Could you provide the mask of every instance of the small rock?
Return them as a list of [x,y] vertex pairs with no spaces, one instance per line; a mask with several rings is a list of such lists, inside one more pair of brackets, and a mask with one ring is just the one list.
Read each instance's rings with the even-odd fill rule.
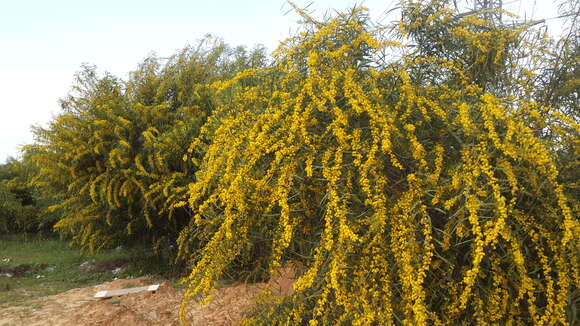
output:
[[158,317],[157,313],[153,311],[154,312],[149,312],[148,315],[149,318],[152,319],[157,319]]

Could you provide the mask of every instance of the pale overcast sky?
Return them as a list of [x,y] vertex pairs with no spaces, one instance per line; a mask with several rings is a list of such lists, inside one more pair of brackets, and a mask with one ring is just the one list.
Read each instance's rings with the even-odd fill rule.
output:
[[[290,8],[285,0],[163,0],[0,0],[0,164],[9,156],[17,156],[20,145],[32,143],[31,124],[45,125],[59,110],[57,99],[66,95],[73,81],[73,74],[79,70],[82,63],[96,65],[99,71],[108,71],[123,78],[144,58],[153,51],[161,56],[167,56],[209,33],[222,38],[229,44],[252,46],[259,43],[265,45],[270,52],[297,27],[297,15],[288,12]],[[522,16],[538,18],[557,16],[556,6],[552,0],[504,0],[508,9]],[[362,1],[340,0],[295,0],[296,5],[303,6],[313,2],[311,8],[316,14],[322,14],[329,9],[344,9]],[[385,17],[383,13],[397,4],[398,0],[367,0],[361,2],[371,10],[371,17],[387,22],[398,17]],[[558,29],[553,19],[550,29]]]

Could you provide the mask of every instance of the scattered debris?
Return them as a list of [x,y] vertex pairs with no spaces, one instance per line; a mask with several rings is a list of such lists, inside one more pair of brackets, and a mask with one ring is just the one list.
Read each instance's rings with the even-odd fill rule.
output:
[[116,296],[121,296],[123,295],[136,293],[145,291],[154,292],[158,290],[159,288],[159,284],[158,284],[153,285],[140,287],[137,287],[125,289],[114,290],[100,291],[96,293],[94,297],[97,298],[102,298],[100,299],[108,298]]
[[158,316],[156,312],[154,311],[150,312],[146,315],[151,319],[154,320],[158,318]]
[[[25,305],[12,306],[5,308],[0,308],[0,325],[10,325],[43,326],[47,325],[70,326],[86,325],[91,326],[127,326],[131,325],[148,326],[176,326],[181,325],[178,318],[178,311],[182,298],[182,293],[166,283],[160,282],[156,294],[146,291],[103,300],[94,298],[95,292],[113,289],[120,289],[129,286],[144,286],[159,282],[147,278],[138,278],[130,280],[123,279],[94,286],[74,289],[55,295],[33,299]],[[31,306],[38,306],[38,309],[30,309]]]
[[127,258],[120,258],[116,259],[104,261],[94,263],[94,267],[93,272],[102,273],[110,273],[114,270],[118,268],[126,269],[130,264],[130,260]]
[[4,263],[8,263],[12,260],[11,259],[7,257],[8,258],[3,258],[2,261]]
[[0,266],[0,276],[5,277],[26,277],[28,276],[36,278],[45,278],[45,272],[53,272],[56,268],[47,264],[21,264],[14,266]]
[[[14,266],[0,266],[0,275],[8,277],[25,277],[25,276],[38,274],[49,266],[48,264],[21,264]],[[12,276],[5,276],[9,274]]]
[[116,275],[123,271],[123,268],[119,267],[115,268],[115,269],[111,271],[113,275]]
[[79,269],[84,272],[90,272],[94,270],[95,268],[95,261],[94,259],[91,261],[86,261],[82,263],[79,265]]
[[[178,315],[179,307],[183,299],[183,292],[166,283],[161,282],[155,294],[148,291],[124,295],[111,299],[94,299],[95,292],[137,286],[148,287],[153,282],[160,282],[149,278],[141,277],[132,279],[123,279],[94,286],[70,290],[56,295],[39,298],[27,302],[28,306],[16,306],[0,309],[0,325],[12,325],[43,326],[48,325],[71,326],[85,325],[96,326],[125,326],[129,325],[150,326],[174,326],[181,325]],[[291,294],[293,289],[292,285],[301,270],[282,268],[266,283],[236,283],[218,288],[212,295],[214,299],[202,306],[194,299],[187,308],[186,316],[192,325],[226,326],[239,323],[244,314],[250,310],[257,294],[264,290],[270,290],[274,297],[281,297]],[[31,310],[29,305],[36,305],[40,308]]]

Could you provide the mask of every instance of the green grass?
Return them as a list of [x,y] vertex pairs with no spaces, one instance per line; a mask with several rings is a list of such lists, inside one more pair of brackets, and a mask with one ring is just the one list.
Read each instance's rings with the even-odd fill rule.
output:
[[[0,276],[0,308],[21,304],[29,299],[63,292],[73,288],[89,286],[119,278],[136,277],[150,274],[176,277],[175,272],[168,262],[161,258],[145,254],[146,250],[142,248],[137,248],[103,251],[95,255],[81,254],[77,248],[71,248],[66,242],[54,237],[25,234],[16,235],[0,235],[0,272],[12,269],[23,264],[29,264],[33,266],[27,272],[22,275],[10,277]],[[117,267],[122,267],[122,271],[116,274],[110,272]],[[10,262],[3,262],[3,258],[9,258]],[[90,267],[82,268],[83,263]]]

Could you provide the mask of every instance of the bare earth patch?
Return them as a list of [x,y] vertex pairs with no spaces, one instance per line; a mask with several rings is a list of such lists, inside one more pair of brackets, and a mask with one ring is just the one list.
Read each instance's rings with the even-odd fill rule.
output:
[[[181,325],[178,316],[178,312],[182,297],[182,291],[177,290],[167,283],[161,283],[159,290],[154,293],[148,292],[142,292],[103,300],[92,298],[97,291],[110,290],[149,285],[156,283],[146,278],[122,279],[90,287],[74,289],[55,295],[35,299],[28,301],[23,305],[0,309],[0,326],[41,326],[50,325],[67,326],[152,325]],[[188,312],[188,319],[194,325],[210,326],[233,325],[242,318],[244,314],[251,306],[253,297],[263,289],[268,289],[276,295],[287,295],[291,293],[295,274],[290,268],[282,270],[267,283],[248,284],[238,283],[220,288],[213,295],[214,299],[209,303],[202,306],[195,303],[190,304]]]

